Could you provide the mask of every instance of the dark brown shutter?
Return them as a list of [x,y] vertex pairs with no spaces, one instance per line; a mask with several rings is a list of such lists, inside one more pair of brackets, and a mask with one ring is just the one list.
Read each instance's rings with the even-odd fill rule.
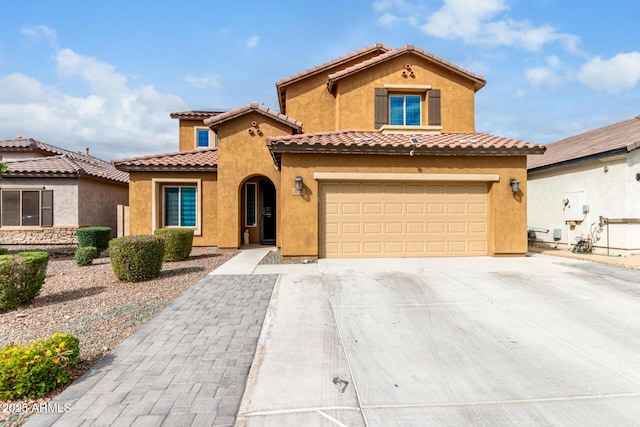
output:
[[428,121],[430,126],[441,126],[441,104],[440,89],[432,89],[428,91]]
[[53,190],[42,190],[41,203],[41,227],[53,227]]
[[375,88],[375,128],[378,129],[382,127],[383,125],[388,124],[388,92],[386,88]]

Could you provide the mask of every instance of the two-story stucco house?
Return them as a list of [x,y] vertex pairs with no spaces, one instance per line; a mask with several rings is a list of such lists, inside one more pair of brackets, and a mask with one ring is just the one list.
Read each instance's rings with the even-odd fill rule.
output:
[[526,225],[526,155],[544,153],[544,146],[475,132],[474,96],[485,84],[484,78],[413,46],[391,49],[378,43],[276,82],[279,111],[255,103],[225,112],[184,112],[171,115],[180,120],[179,152],[115,161],[117,168],[130,172],[130,228],[132,234],[149,233],[160,227],[194,227],[196,245],[215,245],[222,249],[240,249],[246,232],[250,242],[277,245],[284,256],[339,257],[403,257],[414,256],[523,255],[527,250]]

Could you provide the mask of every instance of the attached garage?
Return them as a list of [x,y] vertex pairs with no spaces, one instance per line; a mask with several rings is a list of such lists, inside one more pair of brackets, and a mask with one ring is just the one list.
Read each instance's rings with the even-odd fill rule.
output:
[[320,183],[319,230],[319,243],[320,257],[412,257],[435,256],[475,256],[488,255],[488,182],[398,182],[346,181],[342,182],[324,182]]

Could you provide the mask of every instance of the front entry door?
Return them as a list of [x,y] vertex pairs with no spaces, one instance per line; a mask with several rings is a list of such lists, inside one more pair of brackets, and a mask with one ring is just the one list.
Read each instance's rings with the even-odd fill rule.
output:
[[276,241],[276,193],[274,185],[269,181],[260,181],[261,207],[260,243],[265,244],[274,245]]

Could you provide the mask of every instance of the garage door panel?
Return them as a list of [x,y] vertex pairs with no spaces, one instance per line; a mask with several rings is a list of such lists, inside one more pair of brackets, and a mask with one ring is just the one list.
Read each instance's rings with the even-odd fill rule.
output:
[[362,230],[362,224],[360,223],[343,223],[342,226],[342,233],[345,234],[361,234]]
[[363,203],[363,211],[365,215],[379,215],[383,212],[381,203]]
[[327,257],[382,257],[486,255],[488,250],[487,235],[487,186],[483,183],[368,183],[349,182],[345,183],[322,183],[320,187],[320,255]]

